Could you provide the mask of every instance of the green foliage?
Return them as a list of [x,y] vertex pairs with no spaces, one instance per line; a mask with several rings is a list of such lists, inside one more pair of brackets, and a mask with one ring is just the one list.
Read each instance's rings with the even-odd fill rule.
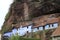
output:
[[31,38],[24,38],[21,40],[39,40],[41,39]]
[[[12,29],[11,25],[9,26],[6,25],[8,24],[3,24],[2,28],[2,32],[0,33],[4,34],[4,32],[8,32]],[[10,28],[7,28],[8,27]]]
[[6,30],[6,26],[7,25],[3,24],[2,29],[2,33],[6,32],[7,28]]
[[14,36],[13,34],[9,39],[10,40],[19,40],[20,38],[20,36],[18,35]]
[[5,17],[5,21],[7,21],[9,19],[10,15],[10,13],[8,12]]
[[14,35],[10,37],[9,40],[39,40],[41,39],[31,38],[25,38],[21,37],[18,35],[14,36]]

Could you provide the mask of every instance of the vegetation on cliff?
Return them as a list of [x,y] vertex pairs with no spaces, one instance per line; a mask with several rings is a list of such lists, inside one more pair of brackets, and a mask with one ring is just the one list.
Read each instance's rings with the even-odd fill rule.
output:
[[[12,12],[12,8],[10,7],[5,17],[5,20],[2,27],[2,33],[9,31],[9,29],[10,27],[11,29],[11,25],[9,26],[7,26],[7,22],[10,17],[12,13],[10,12]],[[12,3],[11,6],[13,5]],[[9,28],[8,28],[8,27],[9,27]]]

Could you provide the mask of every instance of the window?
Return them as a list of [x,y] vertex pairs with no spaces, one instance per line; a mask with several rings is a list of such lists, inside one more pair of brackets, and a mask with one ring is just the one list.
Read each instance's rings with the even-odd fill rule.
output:
[[45,29],[49,29],[49,25],[47,25],[46,24]]
[[58,27],[58,23],[54,23],[53,26],[54,28]]
[[39,30],[43,30],[43,27],[39,27]]
[[35,28],[34,27],[33,32],[37,32],[38,30],[39,29]]
[[58,27],[58,23],[52,23],[54,24],[50,24],[50,28],[57,28]]

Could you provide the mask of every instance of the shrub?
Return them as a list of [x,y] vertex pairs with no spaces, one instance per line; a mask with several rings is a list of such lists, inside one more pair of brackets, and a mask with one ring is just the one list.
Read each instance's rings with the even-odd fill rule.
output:
[[9,40],[39,40],[41,39],[31,38],[24,38],[17,35],[15,37],[14,35],[10,37]]
[[16,35],[17,36],[12,35],[9,39],[10,40],[19,40],[20,38],[20,36]]

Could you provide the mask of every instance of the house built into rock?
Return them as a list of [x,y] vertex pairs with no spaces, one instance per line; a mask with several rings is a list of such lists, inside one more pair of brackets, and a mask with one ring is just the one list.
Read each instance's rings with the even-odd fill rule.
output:
[[[42,26],[43,27],[43,34],[42,34],[43,35],[41,39],[44,40],[46,39],[46,35],[45,35],[45,25],[49,24],[58,23],[59,26],[58,27],[60,26],[60,0],[14,0],[14,2],[12,4],[9,11],[9,16],[8,19],[6,19],[6,21],[4,23],[5,28],[8,28],[8,29],[6,29],[7,32],[9,30],[10,31],[14,27],[18,29],[21,25],[22,27],[27,27],[28,28],[28,25],[32,25],[32,28],[31,28],[32,30],[31,30],[31,35],[32,35],[32,33],[34,28],[38,28],[39,29],[40,26]],[[4,27],[2,27],[2,31],[5,30],[3,29]],[[27,34],[28,34],[28,31],[27,31]],[[53,25],[52,25],[53,26]],[[4,32],[3,32],[4,33]],[[53,33],[54,34],[54,33]],[[31,36],[32,37],[32,36]]]

